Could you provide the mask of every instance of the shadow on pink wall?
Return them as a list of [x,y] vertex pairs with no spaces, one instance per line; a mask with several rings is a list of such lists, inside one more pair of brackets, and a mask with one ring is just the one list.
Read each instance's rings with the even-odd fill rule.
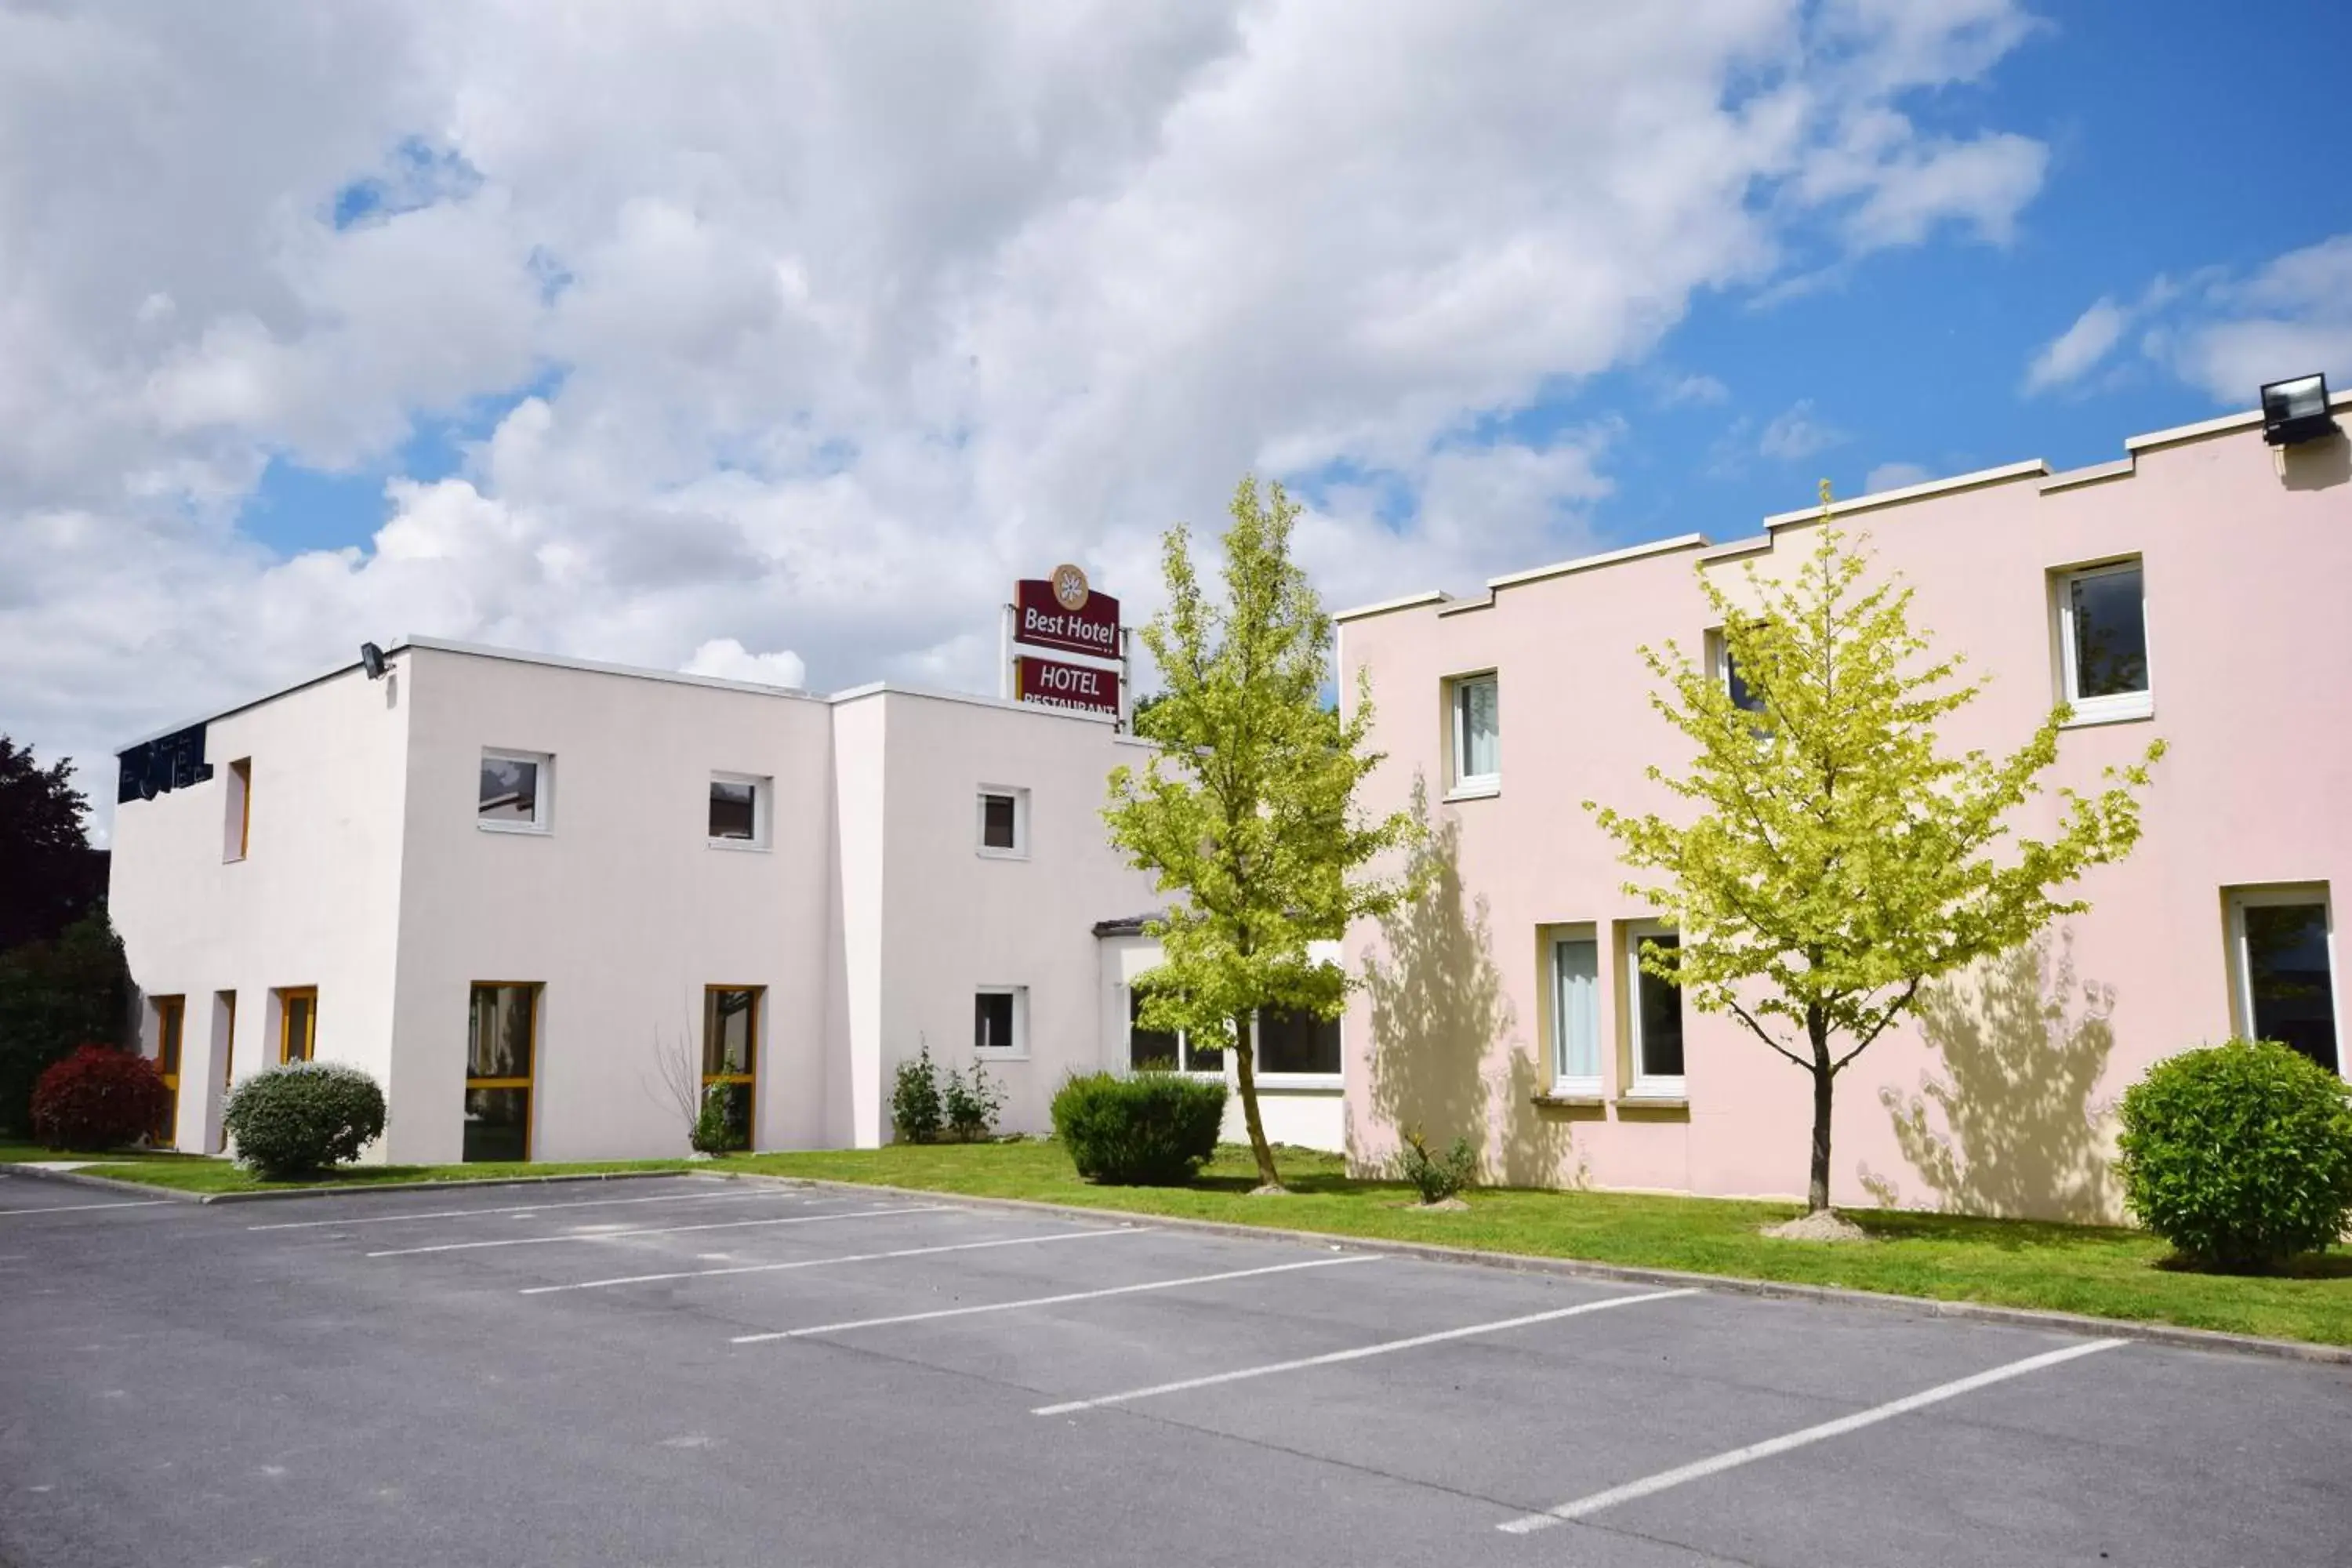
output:
[[[1890,1086],[1879,1091],[1904,1161],[1945,1212],[2091,1223],[2121,1223],[2120,1189],[2111,1169],[2113,1100],[2097,1098],[2113,1045],[2114,987],[2080,979],[2074,965],[2071,933],[2060,931],[1931,988],[1917,1009],[1917,1027],[1937,1061],[1913,1095]],[[1896,1207],[1904,1195],[1897,1183],[1864,1166],[1859,1179],[1877,1203]]]

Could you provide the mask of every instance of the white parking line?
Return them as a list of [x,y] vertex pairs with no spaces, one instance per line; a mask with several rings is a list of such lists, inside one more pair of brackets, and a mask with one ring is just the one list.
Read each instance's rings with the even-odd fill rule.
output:
[[782,1195],[782,1189],[753,1189],[737,1192],[704,1191],[642,1197],[590,1199],[499,1207],[415,1212],[338,1219],[268,1223],[247,1226],[248,1231],[274,1231],[305,1228],[338,1227],[430,1219],[524,1214],[591,1206],[607,1206],[694,1201],[737,1201],[751,1197]]
[[935,1246],[827,1258],[610,1278],[582,1282],[526,1288],[517,1293],[529,1296],[684,1279],[772,1272],[1093,1237],[1153,1234],[1150,1226],[1095,1229]]
[[1696,1288],[1675,1289],[1591,1300],[1570,1307],[1320,1354],[1139,1388],[1106,1395],[1036,1407],[1032,1414],[1045,1416],[1068,1414],[1161,1395],[1309,1368],[1339,1363],[1623,1307],[1699,1294]]
[[1793,1449],[1841,1436],[1986,1386],[2084,1356],[2119,1347],[2126,1342],[2111,1339],[2087,1342],[2011,1363],[1857,1413],[1630,1482],[1541,1512],[1506,1521],[1496,1528],[1509,1533],[1526,1534]]
[[66,1205],[23,1208],[0,1209],[0,1215],[14,1215],[55,1213],[74,1213],[99,1210],[166,1205],[182,1200],[132,1200],[76,1205]]
[[1379,1255],[1362,1254],[1310,1259],[1303,1261],[1051,1296],[811,1326],[798,1329],[736,1336],[731,1343],[745,1344],[1101,1299],[1312,1268],[1379,1261]]
[[543,1237],[509,1237],[374,1251],[364,1255],[370,1258],[383,1258],[465,1250],[572,1242],[601,1242],[634,1237],[750,1227],[810,1224],[849,1219],[943,1211],[950,1205],[929,1205],[677,1226],[586,1231]]

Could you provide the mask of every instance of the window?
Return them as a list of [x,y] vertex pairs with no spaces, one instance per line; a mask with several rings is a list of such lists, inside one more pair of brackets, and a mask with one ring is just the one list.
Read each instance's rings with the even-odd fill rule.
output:
[[975,1018],[974,1051],[997,1056],[1021,1056],[1026,1054],[1026,991],[1024,987],[982,987],[975,994]]
[[250,759],[240,759],[230,763],[225,775],[226,784],[224,802],[224,860],[228,862],[241,861],[247,858],[249,848],[251,805]]
[[701,1079],[704,1106],[718,1099],[731,1149],[749,1150],[752,1145],[756,1111],[756,1088],[761,987],[706,987]]
[[2301,889],[2240,892],[2231,899],[2232,938],[2237,967],[2237,1030],[2244,1036],[2282,1042],[2333,1071],[2344,1072],[2332,983],[2332,919],[2326,886]]
[[1307,1074],[1336,1076],[1341,1072],[1341,1031],[1339,1018],[1321,1018],[1312,1014],[1270,1009],[1260,1012],[1255,1021],[1256,1068],[1266,1074]]
[[765,848],[769,842],[772,780],[766,777],[720,773],[710,775],[708,817],[708,841],[715,847]]
[[481,756],[478,805],[478,825],[488,831],[547,832],[551,822],[552,757],[544,754],[485,751]]
[[1717,678],[1722,681],[1733,705],[1746,711],[1761,714],[1766,707],[1761,695],[1752,690],[1741,678],[1727,637],[1718,629],[1706,634],[1710,664]]
[[528,1161],[530,1156],[530,1104],[534,1074],[537,1001],[541,986],[531,983],[476,983],[471,988],[468,1051],[463,1104],[462,1160],[467,1163]]
[[2146,717],[2153,713],[2148,668],[2142,566],[2137,559],[2061,574],[2056,580],[2056,604],[2063,685],[2061,699],[2072,706],[2075,722],[2092,723]]
[[1685,1091],[1683,1020],[1679,987],[1643,968],[1642,948],[1662,950],[1669,963],[1679,952],[1678,934],[1655,922],[1643,922],[1628,927],[1626,942],[1631,1056],[1634,1079],[1633,1093],[1635,1098],[1681,1099]]
[[[220,1082],[224,1112],[234,1083],[234,1064],[236,1013],[236,994],[234,990],[215,993],[215,1007],[220,1042],[221,1072]],[[226,1152],[227,1144],[227,1132],[224,1124],[215,1152]]]
[[1142,1029],[1139,1024],[1144,995],[1141,986],[1130,986],[1129,994],[1129,1056],[1130,1067],[1137,1069],[1150,1068],[1223,1075],[1225,1052],[1222,1046],[1205,1047],[1194,1047],[1184,1031],[1171,1032]]
[[1496,793],[1499,788],[1499,746],[1498,678],[1494,674],[1455,679],[1451,689],[1454,775],[1453,795],[1465,795]]
[[1552,1018],[1555,1057],[1555,1094],[1595,1098],[1602,1092],[1598,990],[1599,944],[1595,936],[1585,934],[1557,938],[1552,944]]
[[180,995],[152,997],[156,1034],[155,1067],[167,1092],[157,1125],[151,1133],[151,1142],[160,1146],[175,1145],[184,1018],[184,997]]
[[283,988],[278,992],[279,1006],[279,1063],[314,1060],[317,1020],[317,993],[314,987]]
[[1024,858],[1028,851],[1028,791],[1010,788],[984,787],[978,794],[979,853],[994,858]]

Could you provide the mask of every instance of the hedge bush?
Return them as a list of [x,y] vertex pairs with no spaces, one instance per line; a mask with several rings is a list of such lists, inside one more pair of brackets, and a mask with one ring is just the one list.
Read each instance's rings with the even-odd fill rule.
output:
[[34,1136],[50,1150],[107,1150],[128,1144],[159,1130],[170,1102],[170,1093],[153,1065],[145,1058],[101,1045],[85,1043],[41,1072],[32,1092],[30,1120]]
[[1124,1077],[1105,1071],[1069,1078],[1055,1093],[1051,1107],[1052,1122],[1083,1179],[1108,1184],[1177,1185],[1190,1182],[1215,1150],[1228,1094],[1224,1083],[1151,1070]]
[[2238,1039],[2160,1061],[2124,1095],[2119,1163],[2128,1205],[2142,1223],[2194,1262],[2228,1269],[2260,1269],[2339,1240],[2352,1214],[2352,1089],[2337,1076],[2283,1044]]
[[315,1174],[356,1159],[363,1148],[383,1131],[386,1108],[382,1091],[368,1073],[334,1063],[298,1062],[272,1068],[247,1079],[234,1089],[224,1117],[239,1160],[266,1179],[285,1179]]
[[925,1044],[916,1058],[900,1061],[896,1070],[891,1099],[892,1120],[898,1141],[924,1144],[938,1140],[945,1121],[944,1100],[938,1075]]

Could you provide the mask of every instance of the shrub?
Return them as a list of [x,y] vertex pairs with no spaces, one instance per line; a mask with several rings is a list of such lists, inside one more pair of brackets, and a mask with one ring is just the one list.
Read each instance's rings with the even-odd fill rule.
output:
[[2340,1239],[2352,1211],[2352,1090],[2336,1075],[2282,1044],[2233,1040],[2160,1061],[2123,1097],[2119,1165],[2129,1206],[2142,1222],[2191,1260],[2229,1269],[2261,1268]]
[[30,1127],[30,1104],[35,1083],[47,1067],[65,1058],[79,1045],[90,1042],[120,1046],[128,1040],[134,993],[121,944],[101,909],[68,927],[52,941],[25,943],[0,954],[0,1132],[21,1132]]
[[900,1062],[897,1069],[891,1100],[892,1120],[899,1141],[919,1143],[936,1142],[943,1124],[943,1099],[936,1069],[925,1044],[916,1058]]
[[1190,1182],[1214,1151],[1228,1096],[1224,1083],[1146,1070],[1129,1077],[1101,1072],[1068,1078],[1055,1095],[1050,1110],[1055,1132],[1069,1150],[1079,1175],[1090,1181],[1110,1184],[1175,1185]]
[[968,1080],[961,1073],[950,1071],[942,1094],[946,1126],[957,1138],[968,1142],[984,1139],[992,1133],[1004,1098],[1000,1086],[988,1079],[980,1062],[972,1064]]
[[105,1150],[130,1143],[159,1129],[170,1103],[169,1092],[152,1064],[142,1058],[101,1045],[84,1044],[41,1072],[32,1092],[30,1121],[35,1136],[49,1150]]
[[749,1084],[720,1082],[706,1086],[698,1113],[688,1138],[695,1152],[715,1155],[751,1148],[751,1088]]
[[1396,1164],[1401,1178],[1416,1188],[1424,1205],[1433,1205],[1454,1197],[1475,1178],[1478,1156],[1466,1137],[1458,1137],[1443,1156],[1432,1153],[1419,1128],[1404,1130]]
[[235,1089],[225,1114],[225,1127],[235,1142],[238,1159],[266,1179],[279,1180],[316,1173],[357,1158],[362,1150],[383,1131],[386,1107],[380,1089],[369,1075],[354,1068],[334,1063],[298,1062],[272,1068],[249,1078]]

